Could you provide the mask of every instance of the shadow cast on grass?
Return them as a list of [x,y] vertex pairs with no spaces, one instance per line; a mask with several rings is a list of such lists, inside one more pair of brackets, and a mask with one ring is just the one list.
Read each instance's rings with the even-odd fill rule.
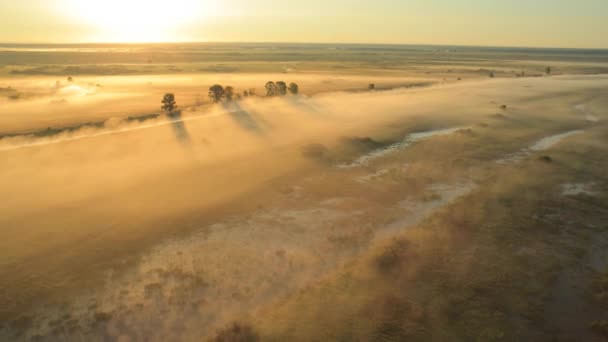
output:
[[181,143],[185,145],[190,145],[191,141],[190,135],[186,128],[181,116],[181,111],[176,111],[176,112],[169,114],[168,117],[171,122],[171,125],[175,135],[176,139]]
[[239,126],[248,131],[258,134],[264,134],[264,129],[253,117],[250,113],[242,108],[238,103],[234,102],[230,102],[226,103],[222,103],[223,108],[229,115]]
[[327,113],[323,113],[317,105],[310,101],[310,98],[300,95],[285,97],[285,102],[290,106],[306,112],[306,113],[318,115],[324,114],[324,116],[327,116]]

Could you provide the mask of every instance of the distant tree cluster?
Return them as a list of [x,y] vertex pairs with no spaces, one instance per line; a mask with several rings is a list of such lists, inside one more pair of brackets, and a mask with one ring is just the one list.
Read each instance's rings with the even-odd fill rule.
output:
[[252,88],[248,90],[244,90],[242,96],[244,97],[255,96],[256,94],[255,89]]
[[283,81],[274,82],[270,81],[265,84],[266,95],[270,97],[277,96],[285,96],[288,92],[296,96],[299,92],[299,86],[295,83],[290,83],[289,86]]
[[[235,88],[231,86],[223,86],[219,84],[215,84],[209,88],[208,95],[212,103],[229,102],[241,100],[243,98],[252,96],[256,96],[255,89],[251,88],[240,92],[236,92]],[[295,95],[299,94],[299,86],[295,83],[291,83],[288,85],[282,81],[275,82],[268,82],[265,86],[267,96],[284,96],[289,93]],[[173,93],[166,93],[161,102],[162,104],[161,109],[168,114],[171,115],[177,107],[175,96]]]
[[213,103],[218,103],[224,101],[229,102],[242,99],[243,97],[254,96],[255,92],[253,89],[245,90],[241,93],[237,93],[234,87],[230,86],[224,87],[218,84],[209,87],[209,97]]
[[[248,89],[241,92],[236,92],[235,88],[231,86],[224,87],[218,84],[209,87],[209,97],[213,103],[218,103],[223,101],[230,102],[235,100],[239,100],[245,97],[256,96],[256,93],[254,89]],[[277,82],[267,82],[265,86],[267,96],[284,96],[290,93],[295,95],[299,93],[299,86],[295,83],[290,83],[289,86],[283,81],[279,81]]]

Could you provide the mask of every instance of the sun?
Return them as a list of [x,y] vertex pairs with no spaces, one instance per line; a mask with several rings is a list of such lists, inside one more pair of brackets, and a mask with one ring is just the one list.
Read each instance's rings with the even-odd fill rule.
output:
[[198,20],[202,20],[213,12],[207,1],[193,0],[172,0],[168,1],[148,0],[93,0],[89,1],[77,0],[65,0],[66,12],[72,18],[91,28],[94,37],[89,37],[90,41],[105,42],[157,42],[181,40],[187,40],[183,37],[179,37],[178,32],[184,27]]

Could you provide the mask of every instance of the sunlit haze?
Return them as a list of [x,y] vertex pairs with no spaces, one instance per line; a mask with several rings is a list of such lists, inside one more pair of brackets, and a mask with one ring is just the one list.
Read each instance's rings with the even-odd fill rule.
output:
[[175,342],[556,341],[606,342],[608,335],[608,47],[608,0],[0,0],[0,341]]
[[92,41],[119,42],[148,42],[169,41],[175,39],[181,40],[185,39],[177,36],[177,30],[196,21],[204,20],[209,15],[212,8],[207,1],[187,0],[160,1],[132,0],[127,1],[121,0],[87,1],[75,0],[64,0],[58,4],[60,9],[68,14],[67,19],[79,25],[88,26],[91,30],[91,35],[83,38]]
[[20,1],[0,0],[0,11],[3,15],[0,25],[0,42],[19,43],[148,42],[187,41],[272,42],[395,43],[502,46],[571,47],[607,48],[608,23],[606,17],[608,2],[603,0],[549,0],[527,1],[472,0],[468,1],[442,0],[404,0],[352,1],[340,0],[280,1],[260,0],[254,1],[236,0],[227,2],[186,0],[164,1],[123,0],[91,1],[68,0],[36,0]]

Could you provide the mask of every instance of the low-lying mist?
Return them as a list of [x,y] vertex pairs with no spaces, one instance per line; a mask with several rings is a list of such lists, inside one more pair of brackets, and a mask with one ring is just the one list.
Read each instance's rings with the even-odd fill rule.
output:
[[[408,205],[399,196],[414,194],[427,202],[420,209],[439,207],[450,199],[435,197],[442,187],[428,188],[436,179],[453,180],[483,168],[462,165],[472,161],[450,160],[461,172],[447,170],[441,162],[480,134],[487,140],[508,138],[509,134],[477,133],[491,122],[514,126],[525,115],[531,129],[548,121],[546,113],[535,114],[538,109],[549,108],[569,125],[590,123],[571,114],[574,104],[556,106],[548,101],[554,94],[606,84],[606,79],[566,78],[476,81],[425,88],[354,92],[347,91],[269,98],[259,96],[216,104],[197,104],[194,88],[180,78],[172,90],[176,95],[180,113],[169,117],[159,111],[164,85],[152,91],[127,78],[96,81],[78,79],[46,94],[7,103],[11,116],[0,118],[6,133],[0,140],[0,194],[6,199],[0,209],[0,265],[1,290],[11,298],[1,301],[0,317],[15,317],[49,303],[66,303],[66,298],[79,297],[72,316],[91,314],[95,324],[105,325],[100,336],[117,339],[128,327],[149,325],[149,330],[135,335],[151,340],[157,327],[159,339],[180,336],[191,338],[211,327],[222,325],[243,307],[254,308],[278,295],[291,293],[319,278],[363,250],[375,226]],[[419,150],[394,169],[384,169],[357,162],[362,155],[392,146],[403,146],[433,136],[434,130],[451,143]],[[333,232],[342,226],[358,227],[354,236]],[[456,198],[469,183],[447,188]],[[161,241],[193,232],[192,236],[159,246]],[[232,76],[259,85],[261,76]],[[312,77],[298,81],[302,87],[323,82]],[[51,304],[48,321],[64,312]],[[131,268],[136,260],[140,267],[125,277],[118,271]],[[214,291],[219,288],[242,291],[202,294],[195,291]],[[312,195],[303,200],[299,185],[306,186]],[[374,185],[368,185],[374,179],[389,179]],[[210,231],[220,232],[204,243]],[[333,191],[349,197],[332,198]],[[264,267],[254,270],[252,261]],[[208,304],[211,311],[198,310]],[[210,326],[196,328],[202,321]],[[187,94],[181,97],[180,84]],[[196,276],[206,272],[208,279]]]

